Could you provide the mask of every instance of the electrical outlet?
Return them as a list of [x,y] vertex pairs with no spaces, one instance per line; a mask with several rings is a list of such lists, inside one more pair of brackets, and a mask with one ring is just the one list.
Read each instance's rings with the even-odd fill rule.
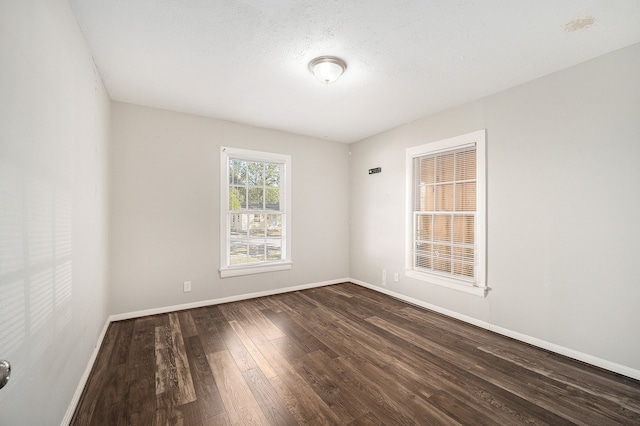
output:
[[185,281],[183,285],[183,292],[190,292],[191,290],[191,281]]
[[386,283],[387,273],[386,269],[383,269],[382,272],[382,285],[386,286]]
[[398,282],[399,280],[399,274],[400,273],[396,272],[394,274],[394,282]]

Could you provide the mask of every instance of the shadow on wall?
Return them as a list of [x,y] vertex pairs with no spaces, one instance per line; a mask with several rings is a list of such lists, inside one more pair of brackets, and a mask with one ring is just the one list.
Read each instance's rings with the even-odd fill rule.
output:
[[25,168],[18,168],[0,158],[0,358],[6,359],[12,363],[12,374],[7,387],[14,387],[28,378],[27,374],[37,365],[51,365],[43,360],[47,355],[47,350],[72,320],[73,263],[72,252],[72,227],[73,201],[70,188],[71,172],[62,177],[58,174],[54,180],[45,171],[32,169],[33,173],[27,174]]

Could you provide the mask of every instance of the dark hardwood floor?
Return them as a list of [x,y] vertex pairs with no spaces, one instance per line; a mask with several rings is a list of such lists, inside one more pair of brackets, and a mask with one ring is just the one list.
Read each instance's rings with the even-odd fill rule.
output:
[[424,425],[561,425],[570,424],[597,425],[640,424],[640,382],[589,366],[413,306],[353,284],[345,284],[111,323],[72,421],[73,425],[255,425],[305,424],[394,425],[409,424]]

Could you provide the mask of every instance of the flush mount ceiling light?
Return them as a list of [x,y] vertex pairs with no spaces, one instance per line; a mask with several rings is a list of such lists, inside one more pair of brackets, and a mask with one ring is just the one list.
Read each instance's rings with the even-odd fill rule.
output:
[[326,84],[329,84],[334,82],[343,74],[347,67],[346,63],[342,59],[331,56],[320,56],[311,61],[308,66],[310,71],[322,82]]

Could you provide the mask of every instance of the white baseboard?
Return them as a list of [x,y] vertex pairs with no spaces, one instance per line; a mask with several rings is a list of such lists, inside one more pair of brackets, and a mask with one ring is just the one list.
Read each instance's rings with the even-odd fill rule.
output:
[[99,336],[99,337],[82,376],[63,419],[60,426],[65,426],[69,425],[71,421],[78,403],[88,379],[100,349],[110,322],[108,318]]
[[114,315],[109,316],[109,322],[138,318],[144,316],[159,314],[220,304],[268,296],[330,285],[346,282],[349,282],[349,278],[340,279],[301,285],[265,291],[238,295],[189,303],[156,308]]
[[355,279],[351,279],[348,281],[361,286],[382,293],[404,301],[442,314],[465,322],[526,343],[579,361],[635,379],[640,381],[640,370],[635,369],[565,347],[534,337],[505,328],[458,313],[396,292]]
[[73,397],[65,415],[60,426],[68,426],[71,420],[90,374],[107,331],[108,327],[111,322],[136,318],[140,317],[189,309],[220,304],[273,295],[319,287],[347,282],[351,282],[349,278],[340,279],[320,282],[271,290],[232,296],[184,304],[169,306],[113,315],[109,316],[106,321],[90,359],[77,387]]

